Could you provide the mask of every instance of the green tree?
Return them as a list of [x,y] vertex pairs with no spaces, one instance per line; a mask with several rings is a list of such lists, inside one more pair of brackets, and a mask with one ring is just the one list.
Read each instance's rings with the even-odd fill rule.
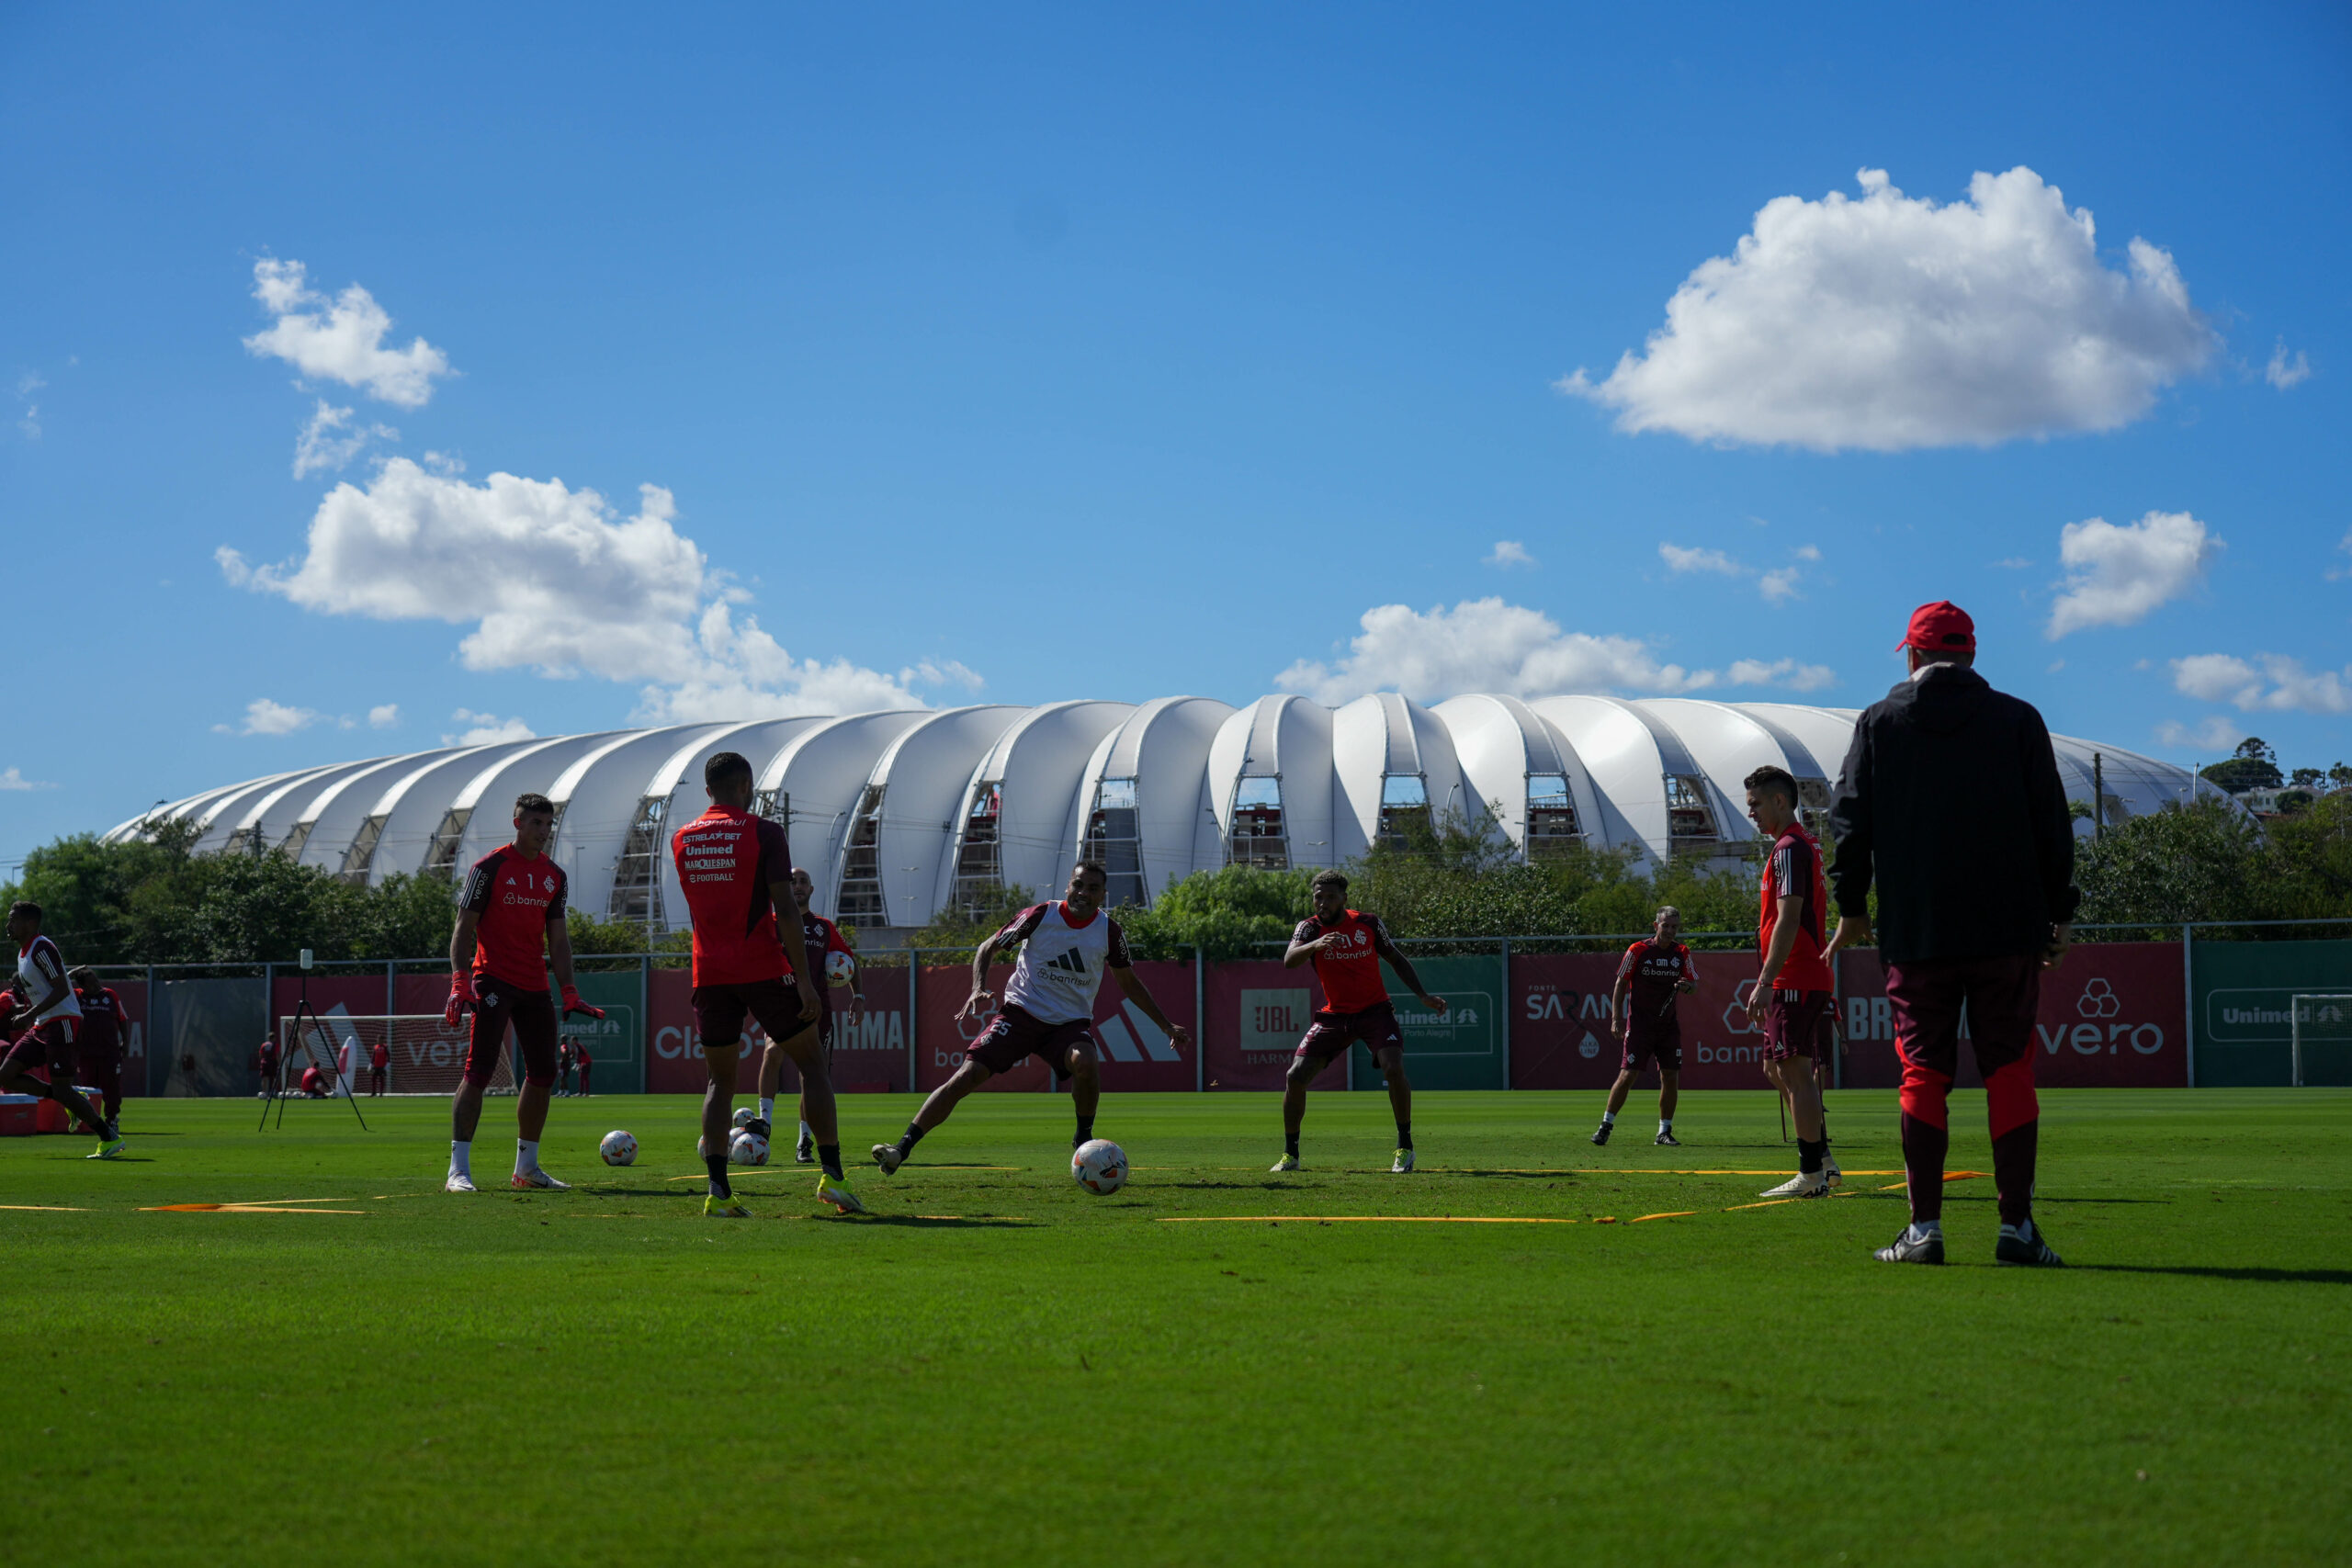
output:
[[2205,767],[2199,775],[2230,794],[2241,794],[2255,788],[2278,788],[2284,782],[2272,747],[2256,736],[2243,740],[2231,758]]
[[2253,873],[2265,850],[2260,829],[2232,804],[2206,797],[2184,808],[2169,808],[2112,825],[2103,839],[2078,841],[2075,879],[2083,894],[2078,924],[2263,919],[2261,893]]

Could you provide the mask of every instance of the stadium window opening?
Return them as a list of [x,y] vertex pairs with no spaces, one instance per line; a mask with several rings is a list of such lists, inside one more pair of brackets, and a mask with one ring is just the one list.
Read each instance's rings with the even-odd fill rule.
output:
[[1558,856],[1583,840],[1567,779],[1558,774],[1530,774],[1527,780],[1525,852],[1530,860]]
[[1083,858],[1101,862],[1109,874],[1104,904],[1111,908],[1148,902],[1140,856],[1136,779],[1132,777],[1104,778],[1097,785],[1095,804],[1088,820]]
[[1419,774],[1403,775],[1392,774],[1384,776],[1378,830],[1379,841],[1393,848],[1406,848],[1410,840],[1427,836],[1433,829],[1425,779]]
[[1227,837],[1226,864],[1270,870],[1287,870],[1290,866],[1279,776],[1244,778],[1237,782],[1231,813],[1231,829]]

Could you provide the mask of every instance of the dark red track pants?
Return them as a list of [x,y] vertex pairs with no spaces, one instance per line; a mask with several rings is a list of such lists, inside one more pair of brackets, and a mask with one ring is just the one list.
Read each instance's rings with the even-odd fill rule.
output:
[[2032,1077],[2033,1029],[2038,1010],[2042,959],[2037,954],[1964,959],[1932,959],[1884,966],[1902,1069],[1902,1136],[1913,1220],[1939,1220],[1948,1143],[1947,1097],[1954,1076],[1963,1016],[1985,1088],[2000,1215],[2005,1224],[2030,1218],[2038,1140],[2038,1102]]

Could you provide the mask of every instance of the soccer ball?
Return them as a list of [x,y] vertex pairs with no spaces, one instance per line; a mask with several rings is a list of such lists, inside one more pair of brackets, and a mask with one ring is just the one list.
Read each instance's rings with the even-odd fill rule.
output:
[[730,1141],[729,1148],[729,1159],[731,1164],[746,1166],[763,1166],[768,1163],[770,1153],[769,1139],[755,1134],[739,1131]]
[[1071,1163],[1073,1178],[1081,1187],[1097,1195],[1108,1195],[1123,1187],[1128,1173],[1128,1163],[1121,1146],[1107,1140],[1094,1139],[1084,1144],[1074,1152]]
[[600,1144],[600,1155],[608,1166],[624,1167],[634,1164],[638,1152],[638,1143],[630,1133],[621,1130],[615,1130],[605,1135]]
[[825,970],[828,986],[834,987],[849,987],[854,977],[855,965],[854,955],[846,953],[832,951],[826,954]]
[[736,1110],[733,1115],[732,1125],[739,1132],[747,1127],[756,1117],[756,1112],[752,1107],[743,1107]]

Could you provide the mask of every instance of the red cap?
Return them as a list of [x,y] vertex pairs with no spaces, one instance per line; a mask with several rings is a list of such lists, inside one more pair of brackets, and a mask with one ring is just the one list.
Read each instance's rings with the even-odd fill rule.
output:
[[1939,601],[1918,607],[1911,616],[1905,637],[1899,647],[1917,649],[1927,653],[1974,653],[1975,640],[1973,618],[1950,601]]

